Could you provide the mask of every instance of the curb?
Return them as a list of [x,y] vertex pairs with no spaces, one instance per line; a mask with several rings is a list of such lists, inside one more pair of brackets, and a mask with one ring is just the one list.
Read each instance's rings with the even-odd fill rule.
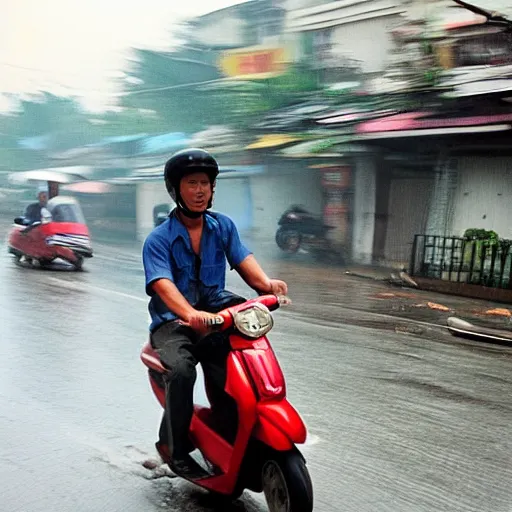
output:
[[389,281],[389,277],[377,277],[369,275],[356,272],[349,271],[345,271],[344,274],[348,276],[355,277],[368,280],[379,282],[387,282]]

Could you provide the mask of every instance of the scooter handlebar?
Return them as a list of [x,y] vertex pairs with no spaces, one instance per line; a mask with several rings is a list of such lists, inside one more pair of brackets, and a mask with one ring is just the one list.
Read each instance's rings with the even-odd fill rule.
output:
[[212,318],[208,318],[206,321],[206,325],[210,327],[216,326],[224,324],[224,318],[221,316],[216,316]]
[[291,301],[289,297],[284,295],[262,295],[255,299],[251,299],[246,302],[226,309],[218,313],[215,317],[209,318],[205,321],[208,327],[219,327],[223,330],[227,329],[233,324],[233,317],[238,311],[243,310],[255,303],[259,303],[268,307],[270,311],[274,311],[280,307],[290,305]]

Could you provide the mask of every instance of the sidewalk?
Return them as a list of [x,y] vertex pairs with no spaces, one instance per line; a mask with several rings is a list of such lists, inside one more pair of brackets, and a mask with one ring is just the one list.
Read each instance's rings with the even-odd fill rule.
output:
[[398,275],[400,269],[388,267],[376,266],[372,266],[348,265],[345,271],[346,274],[352,276],[376,281],[380,281],[389,282],[391,273]]
[[[410,287],[405,284],[401,285],[399,276],[400,270],[395,268],[354,266],[348,268],[345,275],[350,278],[365,280],[373,285],[376,292],[372,298],[377,301],[383,301],[382,305],[369,305],[369,310],[376,310],[383,311],[388,310],[389,314],[397,314],[402,317],[411,318],[437,323],[445,326],[447,318],[451,316],[456,316],[479,326],[497,329],[503,329],[512,332],[512,309],[510,305],[474,298],[470,298],[431,291]],[[396,281],[392,283],[391,274],[397,277]]]
[[[343,321],[356,323],[356,318],[362,319],[361,312],[392,317],[402,321],[412,320],[445,327],[447,319],[452,315],[484,327],[512,330],[512,308],[494,302],[444,294],[402,286],[399,277],[400,269],[371,266],[351,266],[345,267],[321,266],[316,262],[306,260],[302,262],[292,258],[281,258],[263,262],[267,272],[288,282],[292,299],[304,311],[313,310],[318,319]],[[342,320],[340,307],[348,311],[359,312],[353,318],[343,313]],[[396,274],[398,285],[389,283],[391,273]]]

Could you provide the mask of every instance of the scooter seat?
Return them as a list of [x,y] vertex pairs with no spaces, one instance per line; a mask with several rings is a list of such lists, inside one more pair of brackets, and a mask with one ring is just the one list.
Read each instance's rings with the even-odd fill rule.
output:
[[160,373],[166,373],[166,368],[162,364],[159,357],[158,353],[153,349],[149,341],[144,344],[142,349],[140,357],[142,361],[147,367],[156,371]]

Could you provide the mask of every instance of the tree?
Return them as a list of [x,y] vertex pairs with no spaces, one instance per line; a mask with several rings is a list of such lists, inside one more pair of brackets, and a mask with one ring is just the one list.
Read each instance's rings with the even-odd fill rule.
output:
[[242,128],[250,127],[257,118],[271,110],[281,108],[302,101],[305,94],[317,90],[316,74],[304,65],[291,66],[283,75],[265,80],[239,81],[234,80],[230,81],[224,80],[216,64],[220,56],[219,52],[203,48],[184,46],[175,52],[165,53],[143,50],[136,50],[136,59],[132,61],[129,72],[129,78],[122,104],[127,107],[153,111],[169,131],[179,131],[192,132],[204,129],[213,124],[228,124]]

